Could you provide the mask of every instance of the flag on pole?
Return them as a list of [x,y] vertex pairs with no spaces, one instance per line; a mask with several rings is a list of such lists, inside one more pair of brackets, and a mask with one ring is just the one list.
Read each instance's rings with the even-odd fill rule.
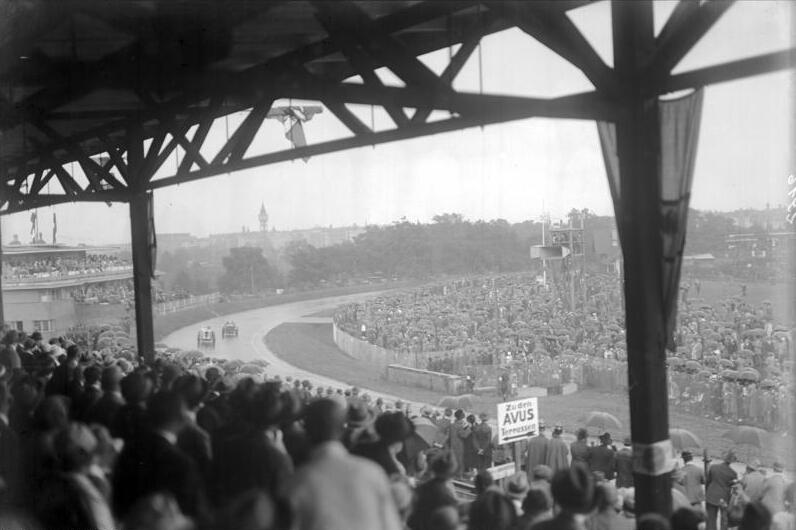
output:
[[30,220],[31,224],[31,230],[30,232],[31,234],[35,239],[36,233],[37,211],[33,211],[31,214]]
[[56,214],[57,213],[53,212],[53,221],[52,236],[52,240],[54,246],[56,244],[57,236],[57,221]]

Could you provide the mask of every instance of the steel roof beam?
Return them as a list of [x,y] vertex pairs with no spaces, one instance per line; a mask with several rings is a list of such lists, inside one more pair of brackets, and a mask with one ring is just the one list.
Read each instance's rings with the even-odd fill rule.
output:
[[[655,50],[649,60],[646,70],[647,83],[651,85],[659,82],[669,75],[671,71],[714,25],[718,20],[733,4],[733,0],[710,0],[700,5],[695,2],[689,2],[689,7],[680,7],[683,3],[679,4],[672,16],[667,22],[660,34],[655,41]],[[693,8],[690,4],[697,4],[697,9]],[[688,16],[683,15],[684,10],[688,12]]]
[[515,23],[519,28],[581,70],[593,85],[599,90],[615,94],[619,92],[619,85],[614,72],[600,57],[585,37],[564,12],[550,9],[549,4],[538,5],[533,2],[500,2],[486,4],[489,8]]

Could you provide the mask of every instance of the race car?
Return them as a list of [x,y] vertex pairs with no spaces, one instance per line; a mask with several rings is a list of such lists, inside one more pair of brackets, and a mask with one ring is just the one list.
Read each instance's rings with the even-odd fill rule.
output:
[[222,330],[222,338],[233,337],[237,337],[239,333],[238,327],[233,321],[228,321],[223,324]]
[[199,330],[197,337],[197,348],[206,347],[214,347],[216,342],[215,332],[209,327],[204,327]]

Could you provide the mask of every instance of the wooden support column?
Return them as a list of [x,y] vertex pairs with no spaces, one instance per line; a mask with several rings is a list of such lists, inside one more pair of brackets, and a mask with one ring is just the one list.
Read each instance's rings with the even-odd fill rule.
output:
[[150,219],[148,209],[150,197],[143,189],[147,178],[147,166],[145,162],[143,141],[138,131],[132,131],[129,138],[128,155],[128,170],[133,190],[130,195],[129,202],[131,233],[131,244],[133,263],[133,278],[135,302],[136,335],[138,355],[145,361],[150,362],[154,359],[154,341],[152,295],[152,280],[153,271],[149,240]]
[[131,242],[133,262],[133,279],[135,298],[135,312],[137,347],[139,355],[147,362],[153,361],[154,355],[154,341],[152,295],[152,268],[149,243],[149,225],[148,204],[149,196],[145,193],[137,193],[131,196],[129,204],[131,227]]
[[659,112],[657,94],[644,92],[643,67],[654,50],[653,3],[649,0],[624,1],[612,0],[614,65],[621,87],[619,102],[621,109],[616,122],[617,144],[621,181],[618,217],[624,262],[624,281],[631,432],[634,448],[634,470],[636,514],[655,512],[668,517],[671,512],[670,456],[665,342],[660,196],[661,169]]
[[2,260],[3,256],[2,247],[2,238],[1,225],[0,227],[0,328],[5,325],[4,312],[4,308],[3,306],[4,302],[4,298],[2,290]]

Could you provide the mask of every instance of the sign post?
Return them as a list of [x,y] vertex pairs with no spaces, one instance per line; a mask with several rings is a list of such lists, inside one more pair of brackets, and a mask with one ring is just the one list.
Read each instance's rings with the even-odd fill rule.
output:
[[512,444],[516,472],[521,471],[521,459],[519,442],[537,433],[539,428],[538,398],[533,397],[500,403],[497,406],[498,445]]

